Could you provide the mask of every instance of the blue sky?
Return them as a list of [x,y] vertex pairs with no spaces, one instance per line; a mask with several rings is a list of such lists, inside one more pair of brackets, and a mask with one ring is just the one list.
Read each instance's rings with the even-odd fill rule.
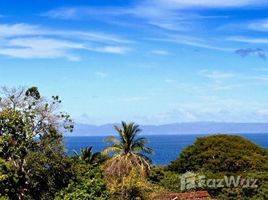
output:
[[133,121],[143,124],[159,124],[179,122],[208,121],[243,122],[268,122],[268,60],[268,2],[264,0],[142,0],[71,0],[30,0],[26,1],[12,0],[6,1],[0,0],[0,86],[38,86],[42,93],[48,96],[59,94],[64,102],[62,106],[79,122],[94,124],[114,123],[122,120]]

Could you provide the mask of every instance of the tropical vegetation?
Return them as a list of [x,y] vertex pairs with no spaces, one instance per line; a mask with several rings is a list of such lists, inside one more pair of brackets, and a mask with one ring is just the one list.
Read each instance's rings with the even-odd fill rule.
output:
[[[176,160],[172,161],[168,166],[154,166],[150,158],[153,151],[148,145],[148,139],[140,136],[141,130],[138,124],[122,122],[120,126],[115,126],[118,135],[105,138],[107,146],[102,152],[94,152],[92,146],[85,147],[78,152],[74,151],[73,155],[67,155],[63,142],[65,132],[72,132],[75,124],[68,114],[59,110],[61,102],[59,96],[54,96],[50,99],[42,96],[37,87],[29,88],[2,88],[0,99],[0,200],[70,200],[74,199],[79,200],[149,200],[161,193],[183,192],[201,190],[207,190],[214,198],[226,200],[238,199],[245,200],[250,199],[257,200],[268,199],[268,150],[257,145],[239,136],[221,134],[197,138],[194,144],[190,145],[181,152]],[[258,180],[258,188],[234,187],[213,188],[205,186],[181,190],[181,178],[188,172],[194,176],[204,175],[208,178],[218,179],[224,176],[239,176]]]

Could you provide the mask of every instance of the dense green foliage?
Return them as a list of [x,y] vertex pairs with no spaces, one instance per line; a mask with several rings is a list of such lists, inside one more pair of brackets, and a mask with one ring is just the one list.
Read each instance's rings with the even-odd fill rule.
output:
[[8,161],[6,161],[0,158],[0,190],[1,188],[0,196],[10,196],[15,192],[15,188],[11,187],[10,186],[10,185],[14,185],[17,183],[17,179],[15,173],[15,172],[12,168],[12,164]]
[[[103,179],[93,177],[86,174],[91,172],[90,163],[84,163],[82,168],[77,167],[78,159],[72,159],[66,155],[63,142],[62,130],[72,131],[73,123],[69,115],[63,112],[59,112],[57,109],[61,101],[58,96],[53,96],[51,102],[43,98],[36,87],[27,89],[19,88],[12,88],[14,89],[3,88],[2,95],[0,99],[0,195],[1,199],[22,200],[50,200],[54,199],[56,194],[60,192],[65,195],[64,191],[70,191],[70,187],[74,192],[82,188],[90,188],[93,195],[101,192],[105,194],[106,186]],[[79,179],[81,183],[77,182]]]
[[180,185],[181,179],[181,175],[175,172],[170,171],[168,170],[164,167],[154,167],[151,171],[149,177],[150,182],[151,182],[164,188],[168,191],[173,192],[181,192],[181,183]]
[[27,169],[33,172],[29,174],[29,194],[27,195],[27,199],[53,199],[56,193],[63,188],[67,186],[70,180],[72,180],[76,173],[72,169],[72,164],[73,166],[72,160],[65,155],[58,152],[47,152],[51,149],[47,149],[43,152],[31,152],[27,158],[28,165]]
[[[207,180],[210,179],[216,180],[221,179],[225,176],[241,177],[245,179],[258,179],[257,188],[245,187],[241,186],[235,187],[211,187],[207,186],[195,188],[197,190],[207,190],[211,195],[223,200],[235,200],[239,199],[244,200],[257,200],[267,199],[268,167],[268,151],[262,148],[246,139],[239,136],[227,135],[213,135],[206,137],[198,138],[195,143],[184,149],[178,158],[169,165],[166,169],[156,173],[157,177],[161,177],[157,184],[158,184],[164,187],[168,190],[176,192],[181,192],[180,185],[180,177],[187,172],[191,172],[205,176]],[[154,175],[152,180],[157,180]]]
[[90,168],[85,162],[85,164],[80,164],[80,169],[81,169],[82,165],[84,165],[84,170],[79,170],[76,172],[80,174],[75,181],[74,179],[68,186],[58,193],[57,197],[54,199],[59,200],[74,200],[72,199],[81,200],[106,200],[110,199],[110,195],[107,189],[106,183],[104,178],[101,172],[98,168]]
[[0,196],[7,196],[11,199],[53,199],[55,192],[61,188],[66,186],[72,174],[69,170],[71,165],[64,151],[62,140],[62,133],[59,131],[61,127],[71,130],[73,126],[69,116],[61,112],[57,112],[56,108],[61,101],[57,97],[53,97],[52,101],[48,101],[41,97],[39,91],[35,86],[26,90],[21,88],[15,88],[11,89],[3,88],[0,104],[0,151],[1,167],[0,176],[2,180],[0,186]]
[[183,173],[189,171],[210,171],[215,173],[222,172],[242,172],[255,170],[262,171],[268,169],[268,151],[251,142],[250,141],[239,136],[225,135],[214,135],[208,137],[198,138],[194,144],[190,146],[183,150],[178,159],[174,161],[169,165],[169,169],[173,171],[177,171]]

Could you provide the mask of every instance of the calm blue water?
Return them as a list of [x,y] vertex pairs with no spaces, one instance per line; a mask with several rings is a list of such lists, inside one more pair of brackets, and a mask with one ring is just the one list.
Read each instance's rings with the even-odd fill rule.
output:
[[[206,136],[204,135],[152,135],[150,136],[146,136],[149,140],[149,146],[154,149],[154,153],[151,157],[154,164],[159,165],[165,165],[170,163],[170,161],[175,160],[178,156],[182,149],[193,143],[197,137]],[[65,137],[65,145],[67,149],[68,154],[71,155],[74,149],[78,151],[82,148],[89,146],[93,146],[94,151],[100,151],[107,146],[103,141],[105,137],[97,136],[88,136],[86,137]],[[263,147],[268,148],[268,134],[239,134],[245,137],[259,145]]]

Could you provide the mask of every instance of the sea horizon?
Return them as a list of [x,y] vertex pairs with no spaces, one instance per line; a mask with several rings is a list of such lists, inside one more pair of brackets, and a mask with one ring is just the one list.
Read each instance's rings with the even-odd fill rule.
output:
[[[216,134],[201,134],[167,135],[148,135],[140,134],[139,137],[146,136],[148,140],[148,145],[154,149],[154,154],[150,157],[155,165],[166,165],[177,158],[184,148],[194,143],[195,139],[199,137],[204,137],[210,135],[218,135]],[[92,146],[94,152],[99,152],[103,150],[107,146],[104,140],[107,136],[101,135],[96,136],[64,136],[64,141],[67,152],[68,155],[72,155],[74,150],[80,153],[80,149]],[[264,148],[268,148],[268,132],[266,133],[253,133],[233,134],[226,134],[228,135],[238,135],[243,137],[251,141]],[[226,135],[224,132],[223,135]]]
[[[189,135],[205,135],[203,136],[210,135],[250,135],[267,134],[268,136],[268,131],[266,132],[257,132],[249,133],[251,132],[245,133],[181,133],[175,134],[171,133],[163,134],[145,134],[142,133],[137,136],[177,136],[184,135],[182,136]],[[72,133],[64,133],[63,137],[104,137],[111,136],[115,136],[118,134],[113,134],[95,135],[72,135]]]

